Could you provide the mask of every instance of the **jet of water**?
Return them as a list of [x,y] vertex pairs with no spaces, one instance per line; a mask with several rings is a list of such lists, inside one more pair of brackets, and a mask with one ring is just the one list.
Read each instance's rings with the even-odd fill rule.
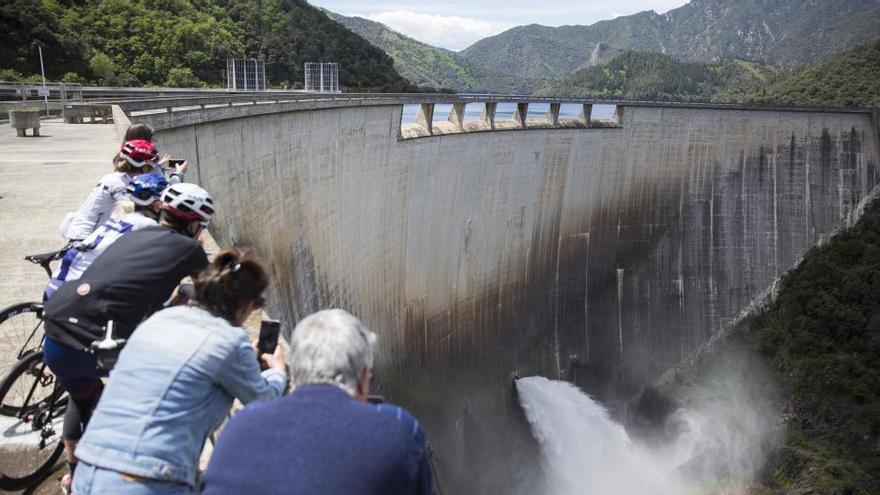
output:
[[721,387],[722,394],[714,394],[711,399],[677,411],[670,417],[679,432],[665,443],[649,445],[632,440],[622,425],[613,420],[606,409],[572,384],[539,377],[528,377],[516,381],[520,402],[540,447],[547,495],[675,495],[715,493],[736,493],[738,489],[731,490],[731,482],[741,488],[743,479],[751,479],[763,463],[772,420],[763,409],[748,401],[745,395],[733,389]]
[[540,377],[529,377],[516,381],[520,399],[535,436],[541,447],[547,481],[547,493],[561,495],[606,494],[627,494],[662,495],[683,493],[675,475],[664,471],[663,466],[632,442],[623,427],[611,419],[606,409],[568,382],[555,381]]

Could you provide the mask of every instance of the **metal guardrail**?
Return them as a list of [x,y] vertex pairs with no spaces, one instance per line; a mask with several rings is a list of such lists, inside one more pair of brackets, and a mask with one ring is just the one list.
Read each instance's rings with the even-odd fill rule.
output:
[[[524,104],[535,103],[597,105],[613,105],[627,107],[652,107],[779,111],[829,112],[838,113],[871,113],[872,109],[856,108],[770,106],[706,102],[663,102],[636,100],[575,98],[569,97],[544,97],[525,95],[459,94],[414,93],[347,93],[339,94],[269,91],[263,92],[213,94],[201,96],[184,95],[153,97],[113,98],[77,103],[69,103],[64,106],[65,121],[79,122],[87,118],[104,120],[109,116],[111,105],[119,105],[130,118],[189,112],[201,112],[240,106],[252,106],[272,104],[280,105],[275,111],[294,111],[300,109],[370,105],[382,105],[496,103],[511,103]],[[211,112],[207,117],[227,118],[218,113]],[[260,111],[260,113],[271,113],[274,111]]]
[[170,113],[176,110],[191,110],[195,107],[202,108],[213,106],[232,106],[239,104],[284,103],[301,101],[308,102],[326,101],[341,102],[377,102],[386,101],[394,104],[495,102],[524,103],[560,103],[688,108],[799,111],[849,113],[870,113],[872,109],[845,107],[807,107],[706,102],[663,102],[640,100],[577,98],[569,97],[545,97],[522,95],[477,95],[455,94],[413,93],[357,93],[329,94],[294,92],[260,92],[202,96],[171,96],[155,98],[107,98],[99,102],[93,101],[73,104],[69,106],[109,105],[114,104],[120,105],[127,113],[158,110]]
[[0,102],[6,103],[10,103],[18,101],[31,101],[35,103],[39,101],[44,101],[44,97],[50,101],[56,100],[65,101],[82,101],[82,86],[77,83],[62,83],[58,82],[34,83],[0,81]]

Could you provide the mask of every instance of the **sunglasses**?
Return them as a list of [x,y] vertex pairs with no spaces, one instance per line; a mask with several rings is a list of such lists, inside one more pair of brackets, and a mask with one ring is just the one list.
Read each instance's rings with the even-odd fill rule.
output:
[[144,189],[138,187],[133,191],[129,191],[131,196],[144,201],[151,199],[158,199],[154,192]]

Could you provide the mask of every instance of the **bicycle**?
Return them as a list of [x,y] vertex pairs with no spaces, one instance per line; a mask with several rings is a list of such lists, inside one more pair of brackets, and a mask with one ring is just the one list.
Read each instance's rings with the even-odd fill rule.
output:
[[43,350],[28,351],[10,371],[0,384],[0,401],[5,412],[0,419],[0,484],[0,490],[18,490],[27,488],[45,478],[56,464],[64,449],[64,445],[61,438],[63,418],[67,407],[67,395],[43,360]]
[[[0,401],[13,419],[7,420],[0,438],[0,474],[0,490],[17,490],[27,488],[44,479],[52,470],[64,450],[62,438],[63,420],[68,405],[68,396],[44,361],[42,350],[28,352],[0,383]],[[109,371],[115,365],[118,355],[127,339],[113,339],[113,321],[107,321],[105,339],[92,343],[91,350],[96,356],[99,368]],[[13,453],[20,455],[10,455],[3,450],[11,445]]]
[[[8,367],[7,356],[14,356],[11,360],[13,367],[15,362],[21,359],[30,351],[38,350],[42,339],[42,322],[43,302],[30,301],[12,305],[0,311],[0,356],[5,356],[1,362],[4,368]],[[51,279],[51,263],[62,258],[67,248],[61,250],[37,255],[26,256],[25,260],[41,266]],[[0,403],[0,415],[4,414],[4,408]]]
[[[43,361],[43,302],[24,302],[7,307],[0,314],[0,344],[4,347],[2,355],[13,355],[15,362],[0,383],[0,462],[0,490],[24,489],[43,479],[57,462],[64,448],[60,433],[67,402],[67,396]],[[63,257],[66,249],[24,257],[28,261],[40,265],[51,278],[51,263]]]

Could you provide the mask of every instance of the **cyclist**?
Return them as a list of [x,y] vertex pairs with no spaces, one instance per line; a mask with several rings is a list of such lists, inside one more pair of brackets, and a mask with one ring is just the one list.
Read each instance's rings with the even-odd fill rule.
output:
[[127,129],[124,137],[124,141],[138,139],[152,142],[153,139],[154,129],[146,123],[132,123]]
[[45,332],[44,359],[71,398],[65,417],[63,436],[69,463],[76,465],[75,448],[103,387],[95,355],[89,352],[91,344],[104,336],[104,328],[108,321],[114,321],[116,338],[127,338],[144,318],[160,308],[183,278],[197,273],[208,264],[207,257],[197,239],[214,214],[213,200],[205,190],[193,184],[182,183],[170,186],[163,193],[159,225],[138,230],[117,240],[98,257],[76,282],[63,284],[46,303],[44,311]]
[[97,257],[113,243],[122,236],[145,227],[156,226],[161,205],[160,195],[169,184],[162,175],[151,173],[135,176],[127,186],[128,198],[135,206],[133,212],[117,216],[113,216],[84,240],[75,244],[69,248],[62,259],[60,266],[53,275],[45,289],[45,296],[47,300],[63,282],[78,279]]
[[[124,137],[124,141],[139,139],[153,142],[154,129],[146,123],[135,123],[130,125],[127,129]],[[170,183],[179,183],[184,181],[184,175],[188,167],[187,161],[176,164],[173,168],[169,169],[168,179]],[[160,169],[164,174],[165,170],[164,166],[168,161],[171,155],[165,155],[162,159],[158,161],[158,165],[155,169]],[[162,166],[161,170],[159,166]]]
[[251,313],[263,304],[262,294],[269,282],[265,268],[249,254],[238,249],[229,248],[220,252],[209,266],[193,279],[195,298],[191,305],[174,307],[158,312],[140,324],[123,350],[77,450],[79,461],[73,487],[77,495],[121,493],[132,494],[175,494],[196,493],[199,455],[209,434],[227,414],[234,397],[246,404],[256,400],[280,397],[287,383],[287,374],[280,345],[274,355],[264,354],[260,357],[269,368],[261,373],[253,347],[241,326]]
[[143,140],[131,140],[124,143],[119,153],[114,159],[114,172],[102,177],[98,183],[76,212],[67,215],[61,226],[62,235],[72,241],[80,241],[86,238],[109,218],[117,202],[127,198],[127,187],[132,177],[152,171],[158,160],[158,153],[151,142]]

